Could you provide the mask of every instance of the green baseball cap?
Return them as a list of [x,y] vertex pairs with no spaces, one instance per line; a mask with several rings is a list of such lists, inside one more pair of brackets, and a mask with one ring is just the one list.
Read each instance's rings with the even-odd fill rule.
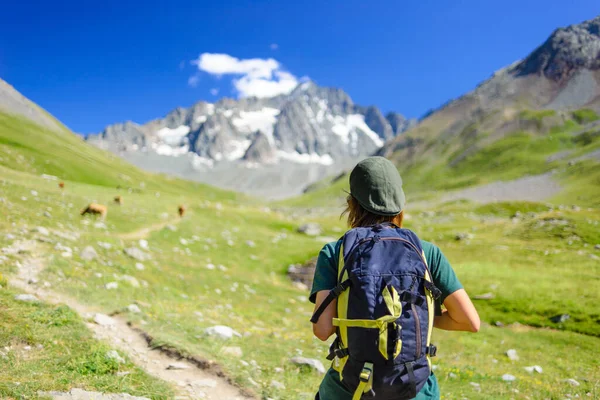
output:
[[374,214],[386,216],[393,216],[398,214],[404,209],[405,203],[405,195],[402,188],[402,179],[397,169],[392,162],[383,157],[377,156],[367,158],[361,161],[355,166],[350,175],[349,181],[350,185],[350,193],[364,209]]

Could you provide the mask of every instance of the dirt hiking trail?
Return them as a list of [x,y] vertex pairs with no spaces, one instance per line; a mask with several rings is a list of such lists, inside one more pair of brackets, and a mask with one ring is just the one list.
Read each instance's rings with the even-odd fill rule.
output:
[[118,234],[115,236],[124,240],[134,240],[145,239],[152,233],[160,230],[164,228],[168,225],[172,225],[174,226],[181,222],[182,218],[175,219],[159,222],[139,229],[134,231]]
[[[53,304],[65,304],[74,310],[86,320],[94,320],[86,324],[97,338],[105,341],[128,356],[131,361],[151,375],[172,384],[178,400],[190,399],[239,400],[251,398],[250,396],[228,382],[226,378],[211,373],[198,367],[202,364],[198,360],[194,363],[182,358],[173,352],[151,348],[149,344],[150,340],[149,336],[137,329],[128,325],[126,321],[117,316],[110,317],[100,313],[91,306],[83,305],[74,299],[38,285],[38,277],[45,267],[45,260],[36,253],[37,243],[31,240],[20,241],[19,246],[29,250],[28,254],[23,256],[18,264],[18,274],[8,281],[11,285],[37,297],[39,300]],[[157,224],[147,228],[146,232],[159,229]],[[131,233],[140,235],[142,230]]]

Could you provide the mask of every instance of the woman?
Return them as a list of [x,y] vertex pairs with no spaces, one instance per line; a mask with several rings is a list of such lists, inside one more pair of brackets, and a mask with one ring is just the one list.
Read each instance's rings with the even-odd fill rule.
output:
[[[402,180],[395,166],[388,160],[382,157],[370,157],[357,164],[350,176],[350,194],[347,199],[347,207],[342,215],[348,214],[348,224],[351,228],[371,226],[383,223],[390,223],[402,228],[404,214],[405,196],[402,187]],[[446,330],[477,332],[481,322],[476,310],[449,263],[439,248],[431,243],[421,240],[421,245],[435,285],[441,292],[441,301],[446,308],[434,320],[434,327]],[[325,245],[319,254],[310,299],[315,305],[315,312],[337,283],[337,269],[341,240]],[[350,400],[353,394],[341,383],[338,372],[330,368],[320,386],[317,398],[323,400]],[[316,337],[325,342],[336,330],[332,322],[337,313],[335,299],[324,311],[317,322],[313,324],[313,331]],[[422,389],[414,399],[440,399],[437,380],[432,373]]]

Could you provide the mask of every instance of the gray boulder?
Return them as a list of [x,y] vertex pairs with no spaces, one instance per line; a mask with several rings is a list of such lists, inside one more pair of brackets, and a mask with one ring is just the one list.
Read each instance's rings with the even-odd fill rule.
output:
[[305,234],[309,236],[318,236],[322,233],[322,229],[320,225],[316,223],[308,223],[302,225],[298,228],[298,232],[301,233]]
[[14,299],[17,301],[26,302],[38,302],[39,300],[36,296],[29,294],[18,294],[20,295],[15,295]]
[[290,362],[296,365],[303,366],[307,366],[313,369],[322,374],[324,374],[326,371],[321,361],[314,359],[307,358],[303,357],[294,357],[290,359]]
[[136,247],[129,247],[131,248],[126,248],[124,249],[124,253],[128,256],[136,260],[141,261],[145,261],[150,259],[151,257],[149,254]]
[[91,246],[86,246],[80,253],[80,258],[86,261],[91,261],[97,258],[99,256],[98,255],[95,249]]

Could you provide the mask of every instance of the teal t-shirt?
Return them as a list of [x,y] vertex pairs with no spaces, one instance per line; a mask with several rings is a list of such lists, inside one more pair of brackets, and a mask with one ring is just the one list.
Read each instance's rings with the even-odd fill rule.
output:
[[[430,242],[420,240],[435,286],[442,291],[441,301],[457,290],[463,288],[450,264],[439,248]],[[341,245],[341,240],[326,244],[322,249],[319,255],[316,266],[312,289],[309,299],[314,303],[316,299],[316,293],[323,290],[332,290],[337,284],[337,262]],[[348,400],[352,399],[352,393],[348,392],[340,381],[338,372],[330,368],[326,374],[320,386],[319,393],[321,400]],[[417,395],[415,400],[428,400],[440,398],[439,386],[435,375],[432,373],[422,390]]]

